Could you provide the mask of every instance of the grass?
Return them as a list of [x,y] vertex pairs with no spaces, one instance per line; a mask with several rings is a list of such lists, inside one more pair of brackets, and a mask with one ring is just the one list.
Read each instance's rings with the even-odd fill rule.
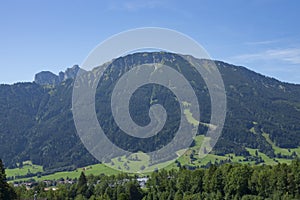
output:
[[152,172],[156,169],[164,168],[169,166],[170,165],[174,164],[175,159],[171,161],[161,163],[153,165],[150,165],[150,158],[147,154],[140,152],[131,155],[127,159],[125,156],[119,157],[112,159],[112,162],[106,164],[113,169],[118,170],[129,173],[136,172],[139,174],[147,174]]
[[[198,152],[204,139],[204,135],[199,135],[195,137],[195,145],[185,152],[183,156],[178,159],[182,165],[198,166],[205,165],[210,162],[213,163],[218,162],[222,160],[226,160],[229,159],[233,162],[236,163],[251,164],[255,164],[255,162],[253,161],[244,161],[245,157],[241,156],[237,156],[234,154],[226,154],[225,156],[221,156],[212,154],[208,154],[206,157],[202,158],[198,157],[197,151]],[[265,154],[261,152],[257,149],[246,148],[250,155],[255,156],[255,152],[257,151],[259,156],[264,160],[264,164],[273,165],[278,163],[276,162],[285,163],[289,163],[293,160],[288,159],[278,158],[274,159],[269,157]],[[284,149],[277,146],[273,143],[272,142],[268,136],[269,135],[264,135],[265,138],[266,136],[267,141],[271,144],[274,149],[275,153],[280,153],[283,155],[291,155],[294,150],[298,155],[300,155],[300,148],[290,149],[290,153],[288,149]],[[194,151],[194,156],[196,159],[196,161],[192,162],[190,158],[190,156]]]
[[298,153],[296,154],[299,155],[300,155],[300,147],[296,148],[284,149],[286,148],[281,148],[277,146],[276,145],[271,139],[270,140],[269,134],[265,133],[261,134],[263,135],[268,143],[272,145],[272,147],[274,150],[275,154],[278,154],[279,153],[283,155],[290,155],[294,152]]
[[130,157],[126,158],[125,156],[114,158],[110,164],[109,162],[109,166],[113,168],[113,169],[131,172],[132,171],[145,171],[141,169],[144,165],[145,169],[149,165],[149,161],[150,159],[148,155],[140,152],[138,153],[132,154]]
[[195,127],[199,125],[199,121],[196,120],[192,115],[191,111],[188,109],[184,109],[184,113],[188,122],[194,126],[195,126]]
[[[199,155],[199,151],[201,147],[203,140],[204,142],[205,136],[203,135],[199,135],[194,138],[195,144],[195,145],[186,151],[178,160],[181,164],[182,165],[199,166],[208,164],[209,162],[214,163],[217,161],[218,162],[222,160],[225,160],[230,159],[234,162],[240,162],[245,157],[240,156],[236,156],[233,154],[227,154],[224,156],[217,155],[209,153],[204,158],[200,158]],[[194,154],[194,156],[196,159],[196,160],[192,162],[189,155]]]
[[277,146],[272,142],[269,136],[269,134],[265,133],[262,134],[268,143],[272,145],[272,147],[274,150],[275,154],[280,153],[283,155],[291,155],[292,153],[293,152],[289,152],[288,149],[284,149]]
[[24,163],[23,161],[23,166],[22,168],[6,169],[6,175],[7,177],[20,176],[27,175],[25,174],[32,173],[43,172],[43,167],[41,166],[32,164],[32,162],[30,161],[25,161]]
[[108,167],[102,164],[94,164],[96,165],[91,165],[83,168],[79,168],[73,171],[67,172],[58,172],[54,174],[40,177],[41,178],[34,178],[37,180],[56,180],[62,178],[68,178],[66,177],[73,178],[78,178],[83,170],[87,176],[88,175],[92,174],[95,175],[97,175],[103,174],[110,175],[121,173]]
[[[91,165],[84,168],[79,168],[73,171],[67,172],[59,172],[49,175],[38,177],[37,176],[33,177],[15,180],[13,181],[18,181],[32,179],[32,178],[38,181],[47,180],[57,180],[61,178],[78,178],[83,170],[87,176],[91,174],[96,175],[105,174],[110,175],[134,171],[144,175],[149,174],[157,168],[164,168],[167,170],[174,169],[178,169],[176,163],[172,162],[157,164],[158,165],[149,166],[150,160],[149,156],[141,152],[138,153],[134,154],[127,158],[123,156],[119,158],[113,158],[111,163]],[[195,145],[186,150],[181,150],[176,153],[182,156],[177,159],[183,167],[184,165],[195,166],[200,166],[205,165],[210,162],[213,163],[229,159],[234,163],[255,164],[255,161],[244,161],[245,157],[232,154],[227,154],[224,156],[209,154],[203,158],[199,158],[199,151],[205,138],[205,135],[199,135],[194,138]],[[26,175],[28,172],[32,173],[43,172],[42,166],[32,164],[29,160],[23,163],[23,168],[7,169],[6,170],[7,177]],[[250,155],[255,156],[257,150],[258,155],[265,161],[261,164],[273,165],[278,163],[276,162],[285,163],[289,163],[292,161],[288,159],[278,158],[274,159],[269,157],[265,154],[258,151],[258,149],[246,148]],[[300,147],[288,150],[277,146],[270,139],[268,134],[262,133],[268,143],[270,143],[275,152],[284,155],[291,155],[294,150],[300,156]],[[185,114],[190,123],[195,123],[194,119],[188,109]],[[193,162],[191,159],[191,153],[195,159]],[[142,168],[146,168],[143,171]]]
[[249,153],[253,156],[255,156],[255,152],[257,151],[258,152],[258,156],[259,156],[264,160],[264,164],[271,165],[278,164],[273,160],[275,159],[270,158],[265,154],[261,152],[258,151],[258,149],[246,148]]
[[34,177],[18,179],[14,180],[15,181],[25,181],[30,179],[34,179],[38,181],[49,180],[57,180],[63,178],[73,178],[71,179],[77,178],[79,177],[82,171],[84,171],[86,175],[91,175],[89,174],[98,175],[103,174],[110,175],[122,173],[120,172],[110,168],[103,164],[94,164],[96,165],[91,165],[83,168],[79,168],[73,171],[59,172],[49,175],[39,177],[35,176]]

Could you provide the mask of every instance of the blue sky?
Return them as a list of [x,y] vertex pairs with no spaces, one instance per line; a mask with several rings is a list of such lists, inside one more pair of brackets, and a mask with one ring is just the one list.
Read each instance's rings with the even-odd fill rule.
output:
[[70,0],[59,1],[53,0],[49,1],[31,0],[12,0],[10,1],[1,1],[0,12],[0,22],[1,26],[0,35],[0,83],[12,83],[22,81],[32,81],[35,73],[44,70],[49,70],[57,73],[74,64],[80,64],[97,44],[114,34],[130,29],[142,27],[161,27],[173,29],[186,34],[193,38],[205,48],[213,59],[222,60],[233,64],[245,66],[252,70],[287,82],[300,83],[300,2],[296,0],[285,1],[273,0],[263,0],[215,1],[211,0],[203,1],[166,1],[162,0],[136,1],[86,1]]

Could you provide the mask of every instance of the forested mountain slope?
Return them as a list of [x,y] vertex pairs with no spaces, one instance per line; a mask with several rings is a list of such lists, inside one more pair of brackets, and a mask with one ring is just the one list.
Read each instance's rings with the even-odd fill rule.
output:
[[[11,85],[0,85],[0,156],[8,167],[13,167],[20,161],[30,160],[35,164],[43,165],[45,169],[88,165],[97,162],[84,147],[76,133],[71,109],[72,105],[72,95],[73,79],[68,79],[57,85],[40,85],[36,83],[19,83]],[[248,153],[245,147],[256,148],[270,156],[275,156],[274,151],[265,136],[267,134],[273,143],[282,148],[294,148],[300,146],[300,85],[284,83],[274,79],[256,73],[242,67],[232,65],[219,61],[215,61],[224,81],[227,98],[227,116],[222,134],[213,152],[218,154],[233,153],[240,155],[247,155]],[[181,56],[169,53],[156,52],[152,53],[138,53],[115,59],[109,66],[106,72],[115,79],[127,70],[128,66],[153,62],[164,63],[186,74],[187,78],[193,78],[193,73],[187,70],[190,66]],[[209,122],[210,116],[210,104],[209,93],[201,77],[192,83],[198,97],[201,101],[201,122]],[[166,106],[174,105],[164,98],[166,94],[163,89],[152,87],[145,87],[136,98],[141,101],[151,101],[150,97],[153,91],[157,91],[156,99],[163,99]],[[111,92],[113,88],[109,83],[110,79],[101,79],[97,91],[96,98],[97,102],[101,102],[101,94]],[[112,119],[110,115],[103,114],[103,110],[98,109],[98,118],[107,118],[107,123]],[[133,113],[141,113],[138,109],[146,109],[141,105],[133,108]],[[199,134],[205,133],[205,127],[200,127]],[[204,60],[197,60],[203,65],[208,63]],[[136,141],[125,141],[130,144]],[[110,132],[111,136],[115,133]]]

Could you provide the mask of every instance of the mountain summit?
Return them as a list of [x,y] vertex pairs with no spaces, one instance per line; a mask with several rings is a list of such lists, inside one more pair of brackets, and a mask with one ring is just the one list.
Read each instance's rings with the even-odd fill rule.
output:
[[68,69],[64,72],[60,72],[59,75],[57,75],[49,71],[43,71],[39,73],[38,72],[35,76],[34,82],[40,85],[57,85],[66,80],[72,78],[70,79],[74,79],[75,78],[77,73],[79,70],[80,69],[78,65],[75,65],[71,68],[66,68]]

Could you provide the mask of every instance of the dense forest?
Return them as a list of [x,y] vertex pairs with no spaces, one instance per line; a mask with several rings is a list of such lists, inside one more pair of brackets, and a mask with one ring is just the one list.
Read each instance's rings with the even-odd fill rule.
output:
[[[44,166],[44,171],[51,172],[67,170],[71,170],[98,162],[85,148],[77,136],[72,114],[72,99],[73,79],[68,79],[56,85],[40,85],[36,83],[19,83],[11,85],[0,85],[0,156],[8,168],[16,168],[18,163],[29,160],[35,164]],[[277,146],[283,148],[296,148],[300,146],[299,132],[300,128],[300,86],[281,82],[276,80],[256,73],[242,67],[232,65],[219,61],[215,61],[224,81],[227,98],[227,116],[222,134],[217,144],[213,150],[214,154],[223,155],[229,153],[245,156],[249,155],[247,147],[257,149],[272,158],[277,156],[272,146],[262,134],[267,134],[272,142]],[[112,78],[100,80],[96,94],[97,106],[97,116],[107,129],[107,136],[116,143],[129,147],[129,151],[150,150],[153,146],[158,147],[166,144],[172,137],[169,133],[175,123],[166,125],[160,138],[155,138],[156,144],[138,141],[123,134],[122,137],[116,137],[115,127],[106,126],[114,123],[108,106],[98,106],[108,101],[105,95],[111,93],[114,85],[110,81],[116,80],[132,66],[148,63],[162,63],[169,66],[182,73],[191,84],[197,96],[200,100],[200,121],[209,124],[210,116],[210,100],[208,91],[201,76],[196,76],[189,63],[180,56],[175,54],[162,52],[154,52],[152,53],[137,53],[115,59],[108,67],[105,73]],[[170,116],[177,120],[178,109],[175,109],[179,102],[174,101],[174,97],[168,98],[168,91],[162,87],[145,86],[136,92],[130,109],[137,124],[147,125],[149,116],[145,115],[153,102],[163,105]],[[203,135],[206,131],[207,127],[201,125],[198,132]],[[206,68],[207,61],[203,60],[197,61]],[[98,68],[93,71],[97,72]]]
[[[287,200],[300,199],[300,160],[294,160],[290,165],[284,164],[280,164],[273,166],[264,165],[260,166],[254,166],[238,164],[226,164],[218,166],[212,165],[207,169],[188,170],[184,168],[177,170],[164,170],[156,171],[148,175],[146,185],[141,185],[138,181],[138,175],[123,174],[108,176],[103,174],[99,175],[93,175],[85,176],[83,171],[75,184],[61,184],[56,185],[56,190],[46,190],[47,184],[42,181],[32,188],[28,190],[24,186],[14,187],[14,193],[5,181],[5,175],[1,174],[1,178],[0,199],[32,199],[35,194],[38,199],[61,200],[67,199],[84,200],[174,200],[230,200],[234,199],[251,200],[261,200],[265,199],[274,200]],[[3,198],[6,193],[13,194],[8,198]],[[3,183],[5,187],[2,187]]]

